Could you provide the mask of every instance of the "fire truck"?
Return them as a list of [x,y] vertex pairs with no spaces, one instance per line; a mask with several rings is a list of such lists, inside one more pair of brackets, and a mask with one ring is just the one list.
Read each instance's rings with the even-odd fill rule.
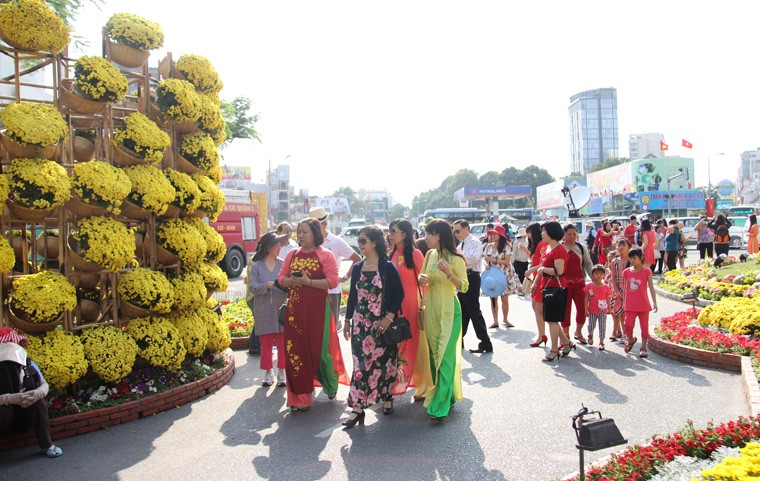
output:
[[259,200],[256,193],[245,191],[229,191],[223,189],[227,201],[216,222],[210,222],[210,226],[222,235],[227,248],[227,252],[224,259],[220,263],[220,267],[225,271],[229,278],[237,278],[244,272],[248,257],[254,255],[262,228],[266,230],[266,226],[261,226],[259,214]]

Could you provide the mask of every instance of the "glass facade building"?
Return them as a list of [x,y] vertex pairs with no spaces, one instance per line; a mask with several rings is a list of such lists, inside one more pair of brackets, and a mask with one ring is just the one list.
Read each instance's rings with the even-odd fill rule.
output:
[[570,97],[570,105],[568,109],[570,125],[572,172],[588,173],[595,166],[610,157],[618,157],[619,148],[616,88],[603,88],[581,92]]

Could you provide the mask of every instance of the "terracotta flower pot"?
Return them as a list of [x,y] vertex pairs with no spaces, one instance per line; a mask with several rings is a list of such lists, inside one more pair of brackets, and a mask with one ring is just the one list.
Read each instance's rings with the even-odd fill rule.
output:
[[85,162],[93,160],[96,154],[95,145],[87,139],[79,136],[75,136],[72,141],[73,145],[73,153],[74,159],[78,162]]
[[100,274],[96,272],[75,272],[75,277],[73,278],[77,281],[77,286],[86,289],[97,289],[100,285]]
[[121,211],[121,216],[129,219],[140,220],[144,220],[148,219],[150,215],[149,211],[143,209],[136,204],[129,200],[125,199],[120,207]]
[[144,51],[115,42],[107,38],[109,59],[124,67],[135,68],[144,65],[150,56],[150,51]]
[[119,307],[121,316],[128,319],[143,317],[147,317],[151,316],[155,314],[155,312],[133,304],[126,300],[122,298]]
[[191,175],[201,171],[201,169],[177,152],[175,155],[175,170]]
[[35,249],[38,255],[44,256],[47,260],[57,260],[60,252],[60,238],[56,236],[40,236],[35,241]]
[[176,218],[180,215],[181,211],[182,210],[178,207],[174,205],[170,204],[167,209],[165,213],[159,216],[160,218],[165,219],[171,219]]
[[5,134],[5,129],[0,132],[0,142],[4,150],[8,153],[11,158],[36,158],[51,159],[53,156],[58,146],[57,144],[50,146],[43,147],[39,146],[21,144],[12,139]]
[[80,316],[79,323],[92,323],[97,322],[100,316],[101,312],[101,308],[100,304],[87,299],[83,299],[79,301]]
[[79,218],[95,216],[104,216],[108,212],[106,208],[88,203],[85,202],[75,194],[73,190],[70,199],[66,203],[67,210]]
[[147,161],[140,157],[135,153],[130,151],[122,145],[115,145],[113,148],[112,162],[121,167],[125,167],[139,165],[143,165],[147,163]]
[[71,235],[68,240],[68,258],[75,271],[82,272],[98,272],[105,269],[103,267],[96,263],[88,261],[81,256],[76,252],[77,246],[78,248],[77,242]]
[[107,104],[107,102],[90,100],[79,93],[76,89],[72,79],[64,79],[61,83],[60,96],[61,94],[61,103],[70,110],[84,114],[97,114],[102,112]]
[[11,300],[8,311],[12,324],[21,331],[32,334],[42,334],[53,330],[63,322],[63,312],[53,321],[42,323],[32,322],[26,314],[20,311],[14,311]]
[[40,220],[48,218],[52,216],[55,209],[38,209],[26,207],[16,203],[16,202],[9,198],[6,203],[6,205],[14,218],[26,220]]

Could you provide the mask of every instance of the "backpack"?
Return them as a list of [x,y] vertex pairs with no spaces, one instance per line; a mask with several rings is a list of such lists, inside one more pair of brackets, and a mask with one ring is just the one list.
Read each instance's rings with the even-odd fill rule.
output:
[[[13,361],[4,361],[0,362],[0,394],[16,393],[21,392],[22,387],[26,391],[34,390],[41,385],[41,380],[38,373],[31,365],[31,360],[28,358],[25,367]],[[24,374],[23,379],[21,377],[22,370]]]
[[722,225],[717,228],[715,234],[715,238],[714,242],[718,244],[728,244],[730,241],[730,236],[728,227],[726,225]]
[[594,231],[589,229],[586,240],[586,244],[589,249],[592,249],[594,245],[595,241],[595,236],[591,235]]

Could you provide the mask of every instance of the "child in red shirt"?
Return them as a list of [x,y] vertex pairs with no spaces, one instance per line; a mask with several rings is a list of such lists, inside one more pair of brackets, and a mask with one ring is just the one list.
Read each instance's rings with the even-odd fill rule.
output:
[[604,265],[598,264],[592,268],[592,281],[585,286],[583,291],[585,295],[585,307],[589,321],[588,326],[588,344],[593,346],[594,329],[598,322],[599,327],[599,350],[605,350],[604,342],[606,331],[606,318],[607,312],[611,303],[611,290],[604,282],[606,271]]
[[[656,294],[653,283],[652,271],[643,265],[644,259],[643,250],[639,247],[632,247],[628,254],[631,267],[624,270],[623,275],[625,284],[624,297],[625,322],[624,327],[628,341],[624,350],[628,354],[637,341],[633,334],[636,318],[639,319],[642,338],[642,345],[639,356],[643,358],[648,356],[646,348],[649,337],[648,322],[650,311],[657,312]],[[650,304],[646,289],[647,284],[651,294],[653,308]]]

